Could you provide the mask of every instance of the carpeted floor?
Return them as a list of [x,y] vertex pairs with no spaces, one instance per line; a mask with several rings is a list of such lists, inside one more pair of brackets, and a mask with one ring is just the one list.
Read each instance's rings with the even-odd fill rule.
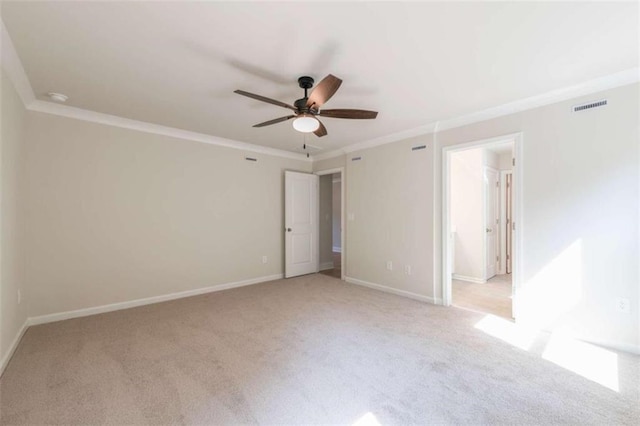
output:
[[639,417],[639,357],[616,352],[620,392],[616,392],[540,357],[549,336],[539,334],[530,351],[519,349],[474,327],[485,315],[460,309],[439,307],[345,283],[325,275],[315,274],[126,310],[33,327],[28,330],[0,382],[0,423],[5,424],[303,424],[348,424],[368,422],[386,424],[637,424]]

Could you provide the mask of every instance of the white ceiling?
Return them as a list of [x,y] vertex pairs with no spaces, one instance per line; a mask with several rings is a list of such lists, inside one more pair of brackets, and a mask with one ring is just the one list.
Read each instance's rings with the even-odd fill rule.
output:
[[323,119],[330,135],[319,139],[310,134],[309,141],[327,151],[573,85],[638,66],[638,3],[363,3],[76,2],[2,2],[2,17],[39,100],[51,90],[69,95],[69,105],[128,118],[291,151],[300,150],[304,136],[291,128],[291,121],[257,129],[251,125],[288,114],[288,110],[233,94],[238,88],[291,103],[303,94],[296,81],[300,75],[310,75],[318,81],[330,72],[344,80],[341,89],[324,107],[373,109],[380,111],[377,120],[355,120]]

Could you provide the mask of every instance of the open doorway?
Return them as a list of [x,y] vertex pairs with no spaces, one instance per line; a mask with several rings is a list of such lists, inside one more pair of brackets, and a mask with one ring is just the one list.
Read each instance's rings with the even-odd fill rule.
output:
[[342,169],[335,169],[316,173],[320,175],[319,182],[319,262],[320,273],[340,279],[344,278],[343,263],[343,248],[344,244],[343,237],[343,187],[343,174]]
[[444,267],[445,303],[510,319],[515,317],[514,299],[517,283],[513,271],[516,263],[514,238],[516,202],[519,198],[514,183],[514,174],[519,137],[511,136],[444,149],[445,168],[445,203],[443,210],[445,257]]

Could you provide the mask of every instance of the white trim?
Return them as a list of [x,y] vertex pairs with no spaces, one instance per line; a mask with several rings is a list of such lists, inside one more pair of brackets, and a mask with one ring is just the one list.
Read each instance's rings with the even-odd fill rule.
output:
[[361,150],[388,144],[394,142],[407,139],[418,136],[433,133],[435,129],[436,123],[434,122],[407,130],[376,138],[348,145],[342,149],[346,153],[350,153],[357,150]]
[[1,52],[1,63],[6,72],[8,77],[13,84],[25,107],[32,103],[35,99],[35,95],[31,86],[28,78],[10,36],[7,31],[3,21],[0,18],[0,43],[2,47]]
[[90,122],[155,134],[231,148],[252,152],[310,162],[306,155],[252,144],[200,133],[145,122],[97,112],[65,105],[57,104],[40,100],[36,100],[26,107],[32,111],[67,117],[84,121]]
[[333,252],[341,253],[342,252],[342,248],[340,247],[333,246],[332,249]]
[[369,148],[394,142],[417,136],[460,127],[552,104],[635,83],[640,81],[640,68],[636,67],[563,88],[478,111],[473,113],[438,121],[411,129],[382,137],[352,144],[345,147],[324,153],[313,157],[314,161],[323,160],[340,156],[357,150]]
[[[485,282],[494,276],[488,276],[487,260],[488,252],[487,236],[485,231],[483,241],[483,277],[485,277]],[[486,165],[486,150],[483,154],[483,181],[486,185],[486,174],[487,170],[495,172],[499,179],[499,169]],[[487,198],[485,192],[486,188],[484,184],[482,189],[483,193],[482,199],[483,203],[483,228],[485,228],[487,223]],[[498,262],[494,257],[493,261],[495,264],[495,271],[497,276],[499,267]],[[495,249],[497,256],[499,252],[499,247],[497,246],[499,242],[498,238],[496,237]],[[492,186],[492,190],[495,191],[495,187]]]
[[319,271],[329,270],[334,268],[334,265],[332,261],[330,262],[321,263],[319,267]]
[[500,241],[499,254],[500,258],[498,275],[503,275],[507,273],[506,263],[507,265],[506,252],[506,205],[506,184],[507,182],[506,175],[512,175],[512,169],[505,169],[500,171],[500,220],[499,237]]
[[442,121],[440,131],[460,127],[479,122],[485,121],[499,117],[533,109],[547,105],[556,103],[619,87],[640,81],[640,68],[636,67],[619,72],[594,79],[570,86],[554,90],[538,95],[518,100],[462,116],[457,117]]
[[349,283],[358,285],[370,288],[384,292],[404,297],[410,298],[416,300],[433,304],[441,304],[441,301],[428,296],[420,295],[409,291],[401,290],[378,284],[365,281],[350,277],[345,277],[345,281]]
[[[339,168],[328,169],[314,172],[316,175],[320,176],[340,173],[341,197],[341,230],[340,234],[341,242],[341,246],[345,248],[346,242],[346,235],[345,228],[346,224],[345,219],[345,213],[346,209],[345,202],[346,199],[345,194],[345,167],[337,167]],[[338,251],[341,253],[341,280],[346,280],[346,272],[345,253],[342,249]],[[334,252],[336,247],[331,247]],[[318,204],[318,212],[320,207]]]
[[441,272],[443,304],[448,307],[452,304],[451,283],[452,278],[449,251],[451,242],[449,236],[451,235],[450,228],[449,206],[450,202],[450,156],[452,152],[473,148],[485,147],[502,143],[508,140],[513,140],[513,157],[515,161],[515,165],[512,170],[513,182],[513,210],[512,215],[515,226],[512,249],[512,283],[514,295],[513,299],[513,317],[517,319],[517,299],[518,289],[522,280],[521,276],[523,232],[522,225],[522,210],[521,205],[523,198],[523,189],[522,184],[523,168],[522,147],[524,139],[522,131],[520,132],[491,138],[442,147],[442,160],[441,176],[442,180],[441,213],[442,217],[441,224],[442,245],[441,250],[442,255]]
[[312,158],[314,162],[337,157],[344,155],[346,155],[346,152],[342,149],[337,149],[316,155],[312,155],[311,159]]
[[283,274],[276,274],[274,275],[266,276],[223,284],[207,287],[145,298],[99,306],[33,317],[29,318],[28,325],[36,325],[92,315],[115,311],[162,302],[194,296],[214,292],[240,287],[281,279],[283,278]]
[[455,274],[452,274],[452,279],[462,281],[480,284],[483,284],[487,282],[487,280],[482,278],[466,276],[457,274],[453,273]]
[[26,319],[22,326],[16,335],[7,352],[3,357],[0,363],[0,378],[4,372],[6,367],[11,359],[21,340],[30,324],[29,323],[29,319]]

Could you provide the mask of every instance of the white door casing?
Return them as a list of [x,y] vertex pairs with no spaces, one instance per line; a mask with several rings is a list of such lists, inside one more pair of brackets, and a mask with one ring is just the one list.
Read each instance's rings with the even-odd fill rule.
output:
[[318,208],[319,196],[318,190],[319,180],[318,175],[289,171],[285,171],[285,278],[318,272],[318,258],[319,212]]
[[485,231],[485,279],[488,280],[497,274],[498,268],[498,242],[497,238],[498,234],[499,210],[498,206],[499,200],[499,173],[496,169],[489,167],[484,167],[484,185],[485,213],[484,217]]

